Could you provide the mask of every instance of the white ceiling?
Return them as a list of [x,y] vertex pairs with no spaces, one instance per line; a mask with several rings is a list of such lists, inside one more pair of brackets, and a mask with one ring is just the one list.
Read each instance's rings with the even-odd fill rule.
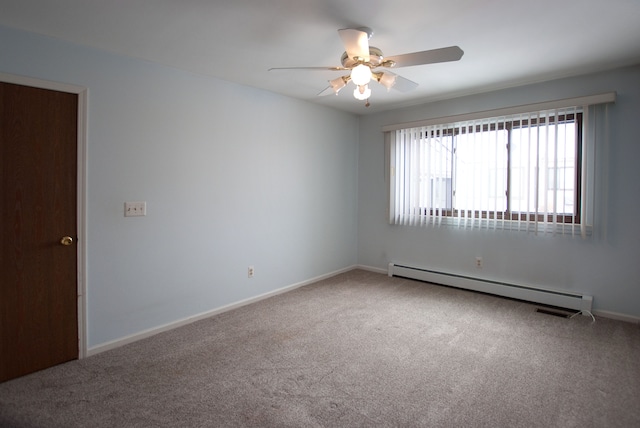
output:
[[[0,24],[167,65],[279,93],[358,114],[365,114],[413,104],[545,80],[640,63],[640,0],[632,0],[344,0],[0,0]],[[388,92],[375,82],[372,86],[371,106],[367,109],[362,102],[354,99],[348,86],[337,96],[316,97],[339,72],[323,71],[266,71],[272,67],[307,66],[338,66],[344,48],[336,30],[368,26],[375,32],[369,43],[379,48],[388,56],[456,45],[466,52],[460,61],[394,69],[395,73],[419,83],[419,87],[411,93]]]

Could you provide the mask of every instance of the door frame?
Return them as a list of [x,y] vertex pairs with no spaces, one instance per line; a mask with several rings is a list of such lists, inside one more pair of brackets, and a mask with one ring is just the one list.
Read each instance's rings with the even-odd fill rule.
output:
[[81,86],[39,79],[0,72],[0,78],[1,82],[21,85],[76,94],[78,98],[77,127],[77,199],[76,203],[77,217],[77,307],[78,333],[78,359],[87,357],[86,300],[87,279],[86,270],[86,204],[87,200],[86,189],[87,172],[86,168],[87,160],[87,104],[88,88]]

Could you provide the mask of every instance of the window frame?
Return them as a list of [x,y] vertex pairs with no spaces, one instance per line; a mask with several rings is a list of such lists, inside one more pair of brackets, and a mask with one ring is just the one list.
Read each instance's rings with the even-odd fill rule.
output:
[[[455,139],[456,135],[507,130],[507,154],[506,171],[507,175],[506,204],[506,211],[475,211],[452,208],[441,209],[425,208],[420,208],[426,214],[435,215],[439,209],[442,217],[469,219],[497,220],[539,222],[554,222],[559,223],[579,225],[581,220],[582,159],[583,135],[583,111],[573,112],[538,118],[524,119],[514,119],[502,122],[471,125],[461,127],[431,130],[430,138],[439,137],[453,137],[452,171],[457,171],[455,150],[457,150]],[[552,123],[574,123],[576,128],[575,141],[574,200],[574,212],[570,214],[547,214],[546,221],[543,213],[515,211],[510,210],[511,198],[509,191],[511,187],[512,130],[518,128],[548,126],[547,122]],[[451,185],[451,194],[447,194],[446,200],[451,201],[452,205],[455,198],[456,187]],[[453,174],[452,179],[455,183],[456,179]],[[422,134],[420,138],[426,138]]]

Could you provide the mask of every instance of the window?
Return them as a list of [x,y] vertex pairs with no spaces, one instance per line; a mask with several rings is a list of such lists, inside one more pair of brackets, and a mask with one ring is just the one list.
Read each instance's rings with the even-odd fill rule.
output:
[[583,107],[564,106],[496,116],[483,117],[482,113],[472,114],[470,119],[438,123],[434,120],[422,126],[405,127],[393,126],[389,130],[390,223],[395,224],[422,225],[441,225],[463,227],[500,229],[585,235],[591,228],[595,184],[594,143],[588,137],[586,114],[591,110],[588,104]]

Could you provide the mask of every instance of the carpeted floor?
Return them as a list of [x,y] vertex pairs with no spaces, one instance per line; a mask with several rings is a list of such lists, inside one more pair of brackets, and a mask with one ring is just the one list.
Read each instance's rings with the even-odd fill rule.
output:
[[0,427],[57,427],[565,427],[640,427],[640,325],[599,318],[594,324],[589,317],[562,318],[536,312],[536,305],[357,270],[185,326],[117,349],[0,384]]

